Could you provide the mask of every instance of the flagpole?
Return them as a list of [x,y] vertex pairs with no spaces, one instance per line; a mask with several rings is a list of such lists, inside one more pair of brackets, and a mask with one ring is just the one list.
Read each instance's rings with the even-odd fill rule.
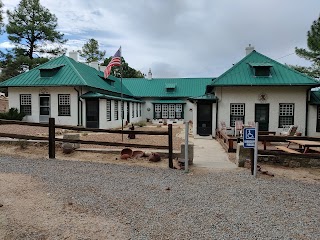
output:
[[123,141],[123,128],[124,112],[123,97],[122,82],[122,73],[123,75],[122,59],[121,60],[122,54],[122,50],[120,45],[121,52],[121,56],[120,55],[121,63],[120,67],[121,81],[121,117],[122,129],[121,127],[122,131],[122,143]]

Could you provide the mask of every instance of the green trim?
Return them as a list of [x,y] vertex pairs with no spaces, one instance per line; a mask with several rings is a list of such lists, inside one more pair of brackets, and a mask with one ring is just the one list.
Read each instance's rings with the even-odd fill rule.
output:
[[[95,98],[118,100],[121,100],[121,97],[113,96],[100,93],[94,92],[88,92],[80,96],[82,99]],[[140,100],[129,98],[122,98],[123,101],[132,102],[144,103],[145,102]]]

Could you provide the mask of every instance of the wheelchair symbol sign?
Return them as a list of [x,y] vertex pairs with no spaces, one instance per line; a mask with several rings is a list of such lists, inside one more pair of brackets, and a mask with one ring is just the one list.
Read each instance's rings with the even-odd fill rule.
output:
[[254,148],[255,146],[255,133],[256,129],[254,128],[244,128],[244,133],[243,138],[244,148]]

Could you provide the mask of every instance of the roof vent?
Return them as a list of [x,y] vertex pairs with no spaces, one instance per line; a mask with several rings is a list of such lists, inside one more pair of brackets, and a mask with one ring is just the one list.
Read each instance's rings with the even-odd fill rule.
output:
[[149,68],[148,76],[148,80],[152,80],[152,75],[151,68]]
[[250,43],[249,46],[245,48],[246,54],[247,55],[249,55],[253,50],[254,52],[254,48],[253,45],[252,47]]

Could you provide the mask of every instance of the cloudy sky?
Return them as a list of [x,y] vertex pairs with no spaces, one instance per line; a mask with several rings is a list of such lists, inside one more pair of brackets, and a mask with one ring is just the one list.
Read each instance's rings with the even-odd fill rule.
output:
[[[151,67],[154,77],[217,77],[245,56],[245,47],[252,43],[256,50],[282,63],[304,65],[308,65],[308,63],[294,54],[295,47],[306,47],[307,40],[306,35],[313,21],[319,17],[320,11],[320,0],[186,0],[46,0],[40,0],[41,4],[49,9],[58,19],[58,30],[62,32],[69,41],[66,46],[70,50],[79,50],[88,39],[93,38],[99,42],[101,50],[106,50],[106,56],[112,56],[121,44],[122,54],[130,66],[146,74]],[[11,10],[18,5],[19,0],[1,0],[4,4],[4,10]],[[11,46],[4,34],[0,39],[0,48],[7,48]]]

